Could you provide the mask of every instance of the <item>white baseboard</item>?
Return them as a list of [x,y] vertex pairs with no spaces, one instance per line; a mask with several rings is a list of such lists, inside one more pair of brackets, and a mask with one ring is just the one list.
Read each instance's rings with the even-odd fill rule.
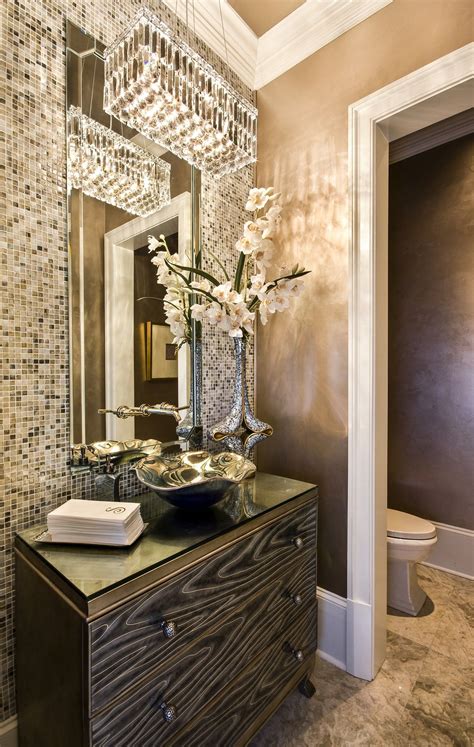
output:
[[15,715],[14,717],[10,718],[5,721],[0,723],[0,747],[17,747],[18,743],[17,726],[17,719]]
[[437,529],[438,541],[428,557],[428,561],[421,564],[461,576],[474,580],[474,531],[444,524],[432,521]]
[[347,603],[345,598],[319,587],[317,588],[318,607],[318,650],[317,652],[320,657],[341,669],[346,670],[346,611]]

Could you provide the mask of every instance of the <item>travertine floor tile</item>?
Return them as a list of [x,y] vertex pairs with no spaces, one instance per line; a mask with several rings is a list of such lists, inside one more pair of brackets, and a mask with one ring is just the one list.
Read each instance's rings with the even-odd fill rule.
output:
[[472,696],[474,681],[469,665],[473,655],[474,582],[422,566],[419,570],[420,583],[430,597],[421,616],[416,618],[393,612],[388,615],[387,657],[375,680],[369,683],[357,679],[318,658],[313,678],[318,693],[309,701],[297,692],[291,695],[252,742],[252,747],[341,747],[347,745],[359,745],[393,747],[446,747],[450,745],[467,747],[474,743],[473,721],[474,707]]
[[461,662],[451,659],[431,650],[427,655],[407,706],[407,710],[412,717],[423,725],[432,735],[441,734],[451,739],[454,745],[472,745],[474,738],[474,674],[469,662],[463,666]]
[[474,660],[474,581],[471,593],[464,591],[454,591],[450,598],[450,603],[441,620],[431,643],[431,649],[457,661],[462,665]]

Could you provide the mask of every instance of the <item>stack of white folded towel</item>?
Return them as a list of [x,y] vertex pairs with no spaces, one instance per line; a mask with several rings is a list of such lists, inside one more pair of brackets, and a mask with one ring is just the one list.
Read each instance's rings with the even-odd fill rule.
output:
[[48,514],[47,521],[48,530],[52,541],[56,542],[113,545],[131,545],[143,531],[144,525],[140,512],[140,504],[127,502],[111,502],[71,499]]

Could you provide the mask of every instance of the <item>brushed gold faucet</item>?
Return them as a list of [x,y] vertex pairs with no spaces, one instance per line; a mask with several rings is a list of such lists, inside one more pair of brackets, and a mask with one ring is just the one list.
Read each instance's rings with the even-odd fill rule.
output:
[[115,409],[99,409],[98,414],[105,414],[109,413],[114,415],[121,419],[140,416],[143,417],[148,417],[152,415],[170,415],[174,417],[177,423],[179,423],[181,419],[179,411],[187,408],[187,406],[178,408],[178,407],[165,402],[152,405],[143,404],[139,406],[134,406],[130,407],[125,405],[121,405]]

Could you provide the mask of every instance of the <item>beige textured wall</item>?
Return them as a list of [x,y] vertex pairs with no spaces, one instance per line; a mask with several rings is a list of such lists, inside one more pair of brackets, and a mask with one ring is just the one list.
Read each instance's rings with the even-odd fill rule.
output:
[[260,185],[274,184],[283,194],[285,212],[280,232],[278,264],[303,263],[313,270],[304,293],[291,312],[277,316],[259,332],[257,374],[258,414],[275,426],[275,437],[261,447],[258,468],[319,483],[320,488],[319,585],[342,595],[346,594],[347,452],[348,274],[348,106],[363,96],[472,41],[472,0],[395,0],[392,4],[322,49],[258,92],[259,122],[259,158],[257,178]]

